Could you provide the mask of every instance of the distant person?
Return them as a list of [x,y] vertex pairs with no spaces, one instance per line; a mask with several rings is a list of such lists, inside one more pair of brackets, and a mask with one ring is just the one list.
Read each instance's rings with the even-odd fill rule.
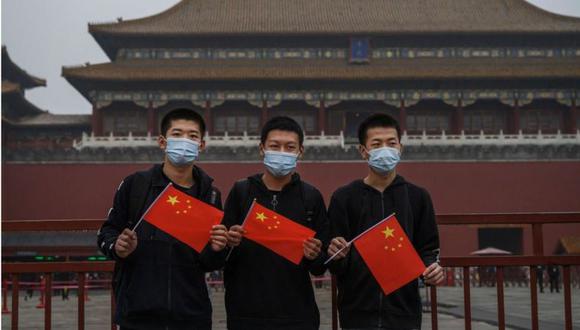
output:
[[114,284],[116,300],[115,322],[120,325],[120,330],[139,329],[180,329],[210,330],[212,326],[212,309],[204,274],[221,267],[227,241],[227,233],[224,225],[213,226],[208,243],[201,253],[144,221],[134,232],[133,228],[145,211],[168,184],[172,182],[175,188],[210,205],[221,208],[220,192],[213,186],[213,179],[195,164],[199,152],[204,149],[205,124],[202,117],[191,109],[177,109],[168,113],[162,120],[158,145],[165,154],[163,163],[152,167],[147,171],[135,173],[124,180],[115,194],[113,207],[98,234],[98,246],[105,255],[116,261]]
[[444,278],[442,267],[438,264],[439,254],[439,238],[434,209],[429,194],[425,189],[413,184],[397,174],[396,169],[402,152],[401,132],[398,122],[393,118],[385,114],[376,114],[369,117],[361,123],[358,130],[359,150],[362,158],[368,162],[368,171],[366,177],[354,181],[334,192],[329,207],[329,220],[332,239],[328,251],[329,256],[343,249],[335,260],[330,263],[329,269],[338,277],[338,305],[341,327],[345,329],[360,330],[393,329],[401,330],[421,329],[422,309],[417,280],[415,280],[386,296],[357,251],[346,243],[395,212],[397,219],[427,268],[422,275],[427,285],[440,285]]
[[548,274],[550,286],[550,291],[552,294],[555,290],[558,294],[559,292],[560,272],[560,267],[556,265],[550,265],[548,268]]
[[545,268],[543,265],[539,265],[536,267],[537,281],[540,292],[541,293],[545,292],[544,291],[544,272]]

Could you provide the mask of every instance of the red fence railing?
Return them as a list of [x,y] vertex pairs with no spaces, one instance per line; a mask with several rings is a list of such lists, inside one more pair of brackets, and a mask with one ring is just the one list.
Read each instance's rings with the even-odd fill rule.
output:
[[[457,226],[462,225],[503,225],[528,225],[532,226],[533,255],[521,256],[513,256],[441,257],[441,264],[445,267],[461,268],[463,272],[463,288],[465,329],[471,329],[471,297],[470,268],[475,267],[491,266],[496,268],[495,277],[498,305],[498,329],[505,329],[504,280],[505,266],[529,267],[530,271],[531,318],[530,327],[535,330],[539,329],[538,314],[537,279],[534,267],[541,265],[555,265],[563,267],[563,273],[565,329],[572,330],[572,313],[570,267],[580,265],[580,255],[558,256],[544,256],[543,245],[543,224],[580,224],[580,213],[544,213],[522,214],[486,214],[440,215],[437,218],[439,225]],[[97,272],[112,273],[114,262],[104,261],[102,262],[49,262],[35,263],[2,262],[2,273],[10,277],[9,283],[3,275],[3,310],[8,312],[6,294],[10,283],[11,294],[11,329],[18,329],[19,319],[19,296],[20,286],[19,275],[27,273],[41,273],[44,277],[42,288],[44,292],[51,293],[54,286],[53,274],[67,272],[77,273],[78,303],[78,329],[85,329],[85,320],[86,274]],[[96,231],[104,220],[50,220],[34,221],[3,221],[1,230],[10,232],[33,231]],[[430,287],[431,321],[432,329],[438,329],[437,288]],[[338,329],[338,318],[336,296],[336,283],[333,277],[332,282],[332,329]],[[52,306],[51,299],[46,299],[44,306],[44,329],[51,329]],[[111,289],[111,321],[114,314],[114,297]],[[115,325],[111,323],[111,329],[116,329]]]

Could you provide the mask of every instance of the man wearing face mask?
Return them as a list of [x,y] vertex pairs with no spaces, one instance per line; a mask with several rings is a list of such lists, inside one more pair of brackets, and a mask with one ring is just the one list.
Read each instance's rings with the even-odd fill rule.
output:
[[163,163],[143,172],[138,172],[124,179],[118,188],[107,219],[99,231],[97,243],[103,254],[116,261],[113,283],[116,299],[115,322],[120,325],[120,329],[180,329],[211,330],[212,310],[205,281],[205,272],[220,268],[226,253],[227,233],[225,225],[217,225],[212,228],[209,241],[201,254],[145,221],[134,230],[135,226],[144,212],[170,182],[179,190],[206,203],[221,209],[221,199],[219,191],[212,185],[213,179],[194,164],[200,151],[204,149],[205,124],[201,116],[189,109],[177,109],[170,112],[163,118],[158,144],[165,154]]
[[[228,330],[313,330],[319,327],[319,315],[309,274],[320,275],[325,271],[324,265],[327,237],[327,218],[323,198],[317,189],[303,181],[295,170],[297,161],[303,152],[303,131],[293,119],[286,117],[275,117],[265,124],[261,133],[260,153],[263,157],[265,169],[264,174],[257,174],[236,182],[226,201],[224,222],[229,228],[229,245],[233,247],[224,269],[224,276],[226,292],[225,297]],[[300,224],[316,231],[316,237],[303,242],[303,258],[299,266],[293,263],[251,240],[243,239],[244,230],[240,227],[254,199],[262,205]]]
[[343,329],[362,330],[395,329],[399,330],[420,329],[422,312],[417,280],[413,281],[394,292],[386,296],[357,251],[349,246],[347,242],[393,213],[427,267],[422,276],[427,285],[440,285],[443,280],[443,272],[438,263],[439,247],[438,233],[433,206],[429,195],[426,190],[407,181],[396,173],[396,167],[400,159],[402,149],[400,128],[396,120],[385,114],[374,114],[360,124],[358,132],[361,156],[368,162],[369,168],[367,176],[338,189],[332,196],[328,212],[332,239],[328,251],[329,256],[343,249],[329,265],[331,272],[337,276],[340,324]]

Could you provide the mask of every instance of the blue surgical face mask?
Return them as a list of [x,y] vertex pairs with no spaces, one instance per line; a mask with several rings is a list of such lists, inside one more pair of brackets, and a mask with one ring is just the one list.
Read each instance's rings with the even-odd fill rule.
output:
[[191,140],[187,138],[170,138],[165,139],[167,140],[166,153],[168,159],[173,165],[178,166],[184,166],[192,164],[197,158],[199,154],[199,142]]
[[298,155],[293,153],[280,152],[276,151],[265,151],[264,164],[269,172],[276,177],[280,177],[285,176],[291,173],[296,167]]
[[396,167],[400,160],[400,153],[398,149],[390,147],[380,147],[382,148],[373,149],[368,152],[369,156],[368,163],[371,168],[376,172],[381,175],[385,175],[392,171]]

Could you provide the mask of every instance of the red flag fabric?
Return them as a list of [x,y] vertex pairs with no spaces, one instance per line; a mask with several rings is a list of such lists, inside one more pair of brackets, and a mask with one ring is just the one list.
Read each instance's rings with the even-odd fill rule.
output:
[[223,212],[216,208],[184,193],[177,189],[173,185],[169,185],[159,196],[142,217],[148,222],[196,250],[197,252],[201,252],[210,239],[210,231],[213,226],[219,224],[223,216]]
[[254,201],[248,213],[244,222],[243,227],[246,231],[245,237],[269,249],[283,257],[298,265],[303,257],[303,243],[306,239],[314,237],[316,233],[311,229],[301,225],[265,207]]
[[426,268],[395,216],[391,216],[369,230],[354,241],[354,245],[386,295],[396,290],[417,278],[423,273]]

